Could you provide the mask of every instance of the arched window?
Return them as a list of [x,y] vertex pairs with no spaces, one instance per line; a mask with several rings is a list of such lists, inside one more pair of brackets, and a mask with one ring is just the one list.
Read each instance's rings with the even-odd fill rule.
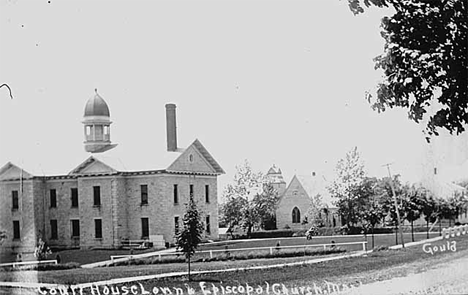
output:
[[293,211],[292,209],[292,223],[300,223],[301,219],[300,215],[300,211],[297,207],[294,207]]

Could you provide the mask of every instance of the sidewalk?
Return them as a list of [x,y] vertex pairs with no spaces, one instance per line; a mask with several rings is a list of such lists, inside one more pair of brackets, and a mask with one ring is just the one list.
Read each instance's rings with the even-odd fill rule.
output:
[[176,249],[175,248],[171,248],[169,249],[161,250],[153,252],[151,252],[140,254],[132,255],[132,258],[125,257],[112,260],[101,261],[99,262],[81,265],[82,268],[88,268],[101,267],[108,266],[114,263],[119,262],[123,262],[132,259],[144,258],[149,257],[161,255],[161,254],[174,253]]

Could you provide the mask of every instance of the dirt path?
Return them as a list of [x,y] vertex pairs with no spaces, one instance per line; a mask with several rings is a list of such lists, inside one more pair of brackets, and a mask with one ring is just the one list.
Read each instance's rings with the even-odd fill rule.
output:
[[405,277],[400,277],[382,281],[376,282],[361,286],[339,294],[367,294],[371,295],[380,294],[462,294],[468,294],[468,257],[462,257],[453,260],[444,262],[433,266],[422,272],[408,275]]

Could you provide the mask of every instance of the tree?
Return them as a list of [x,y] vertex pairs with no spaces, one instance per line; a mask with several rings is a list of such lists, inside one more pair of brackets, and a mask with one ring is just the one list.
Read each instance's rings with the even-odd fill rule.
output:
[[413,185],[412,187],[406,186],[404,187],[403,204],[403,208],[405,219],[411,223],[412,242],[414,242],[414,221],[418,220],[421,216],[422,208],[423,208],[423,204],[422,200],[424,199],[426,192],[424,188],[420,187],[418,188]]
[[254,214],[258,217],[259,226],[263,229],[272,229],[276,228],[276,212],[277,206],[279,202],[279,195],[277,191],[271,183],[264,183],[263,188],[261,193],[257,193],[252,200],[254,208],[253,210]]
[[227,232],[231,235],[231,238],[233,238],[233,233],[234,229],[240,226],[243,218],[241,212],[243,212],[244,208],[248,206],[248,203],[246,199],[241,197],[236,197],[232,195],[229,195],[226,202],[222,206],[223,217],[223,221],[228,228]]
[[[378,189],[380,193],[380,200],[385,216],[386,222],[397,227],[398,221],[398,215],[403,218],[399,221],[403,222],[404,218],[404,213],[403,202],[399,199],[403,194],[403,186],[399,178],[401,175],[394,175],[392,180],[390,177],[385,177],[380,180],[378,185]],[[395,208],[395,202],[392,190],[392,184],[395,191],[395,195],[397,199],[397,208]],[[395,236],[396,244],[398,244],[398,230],[395,230]]]
[[183,219],[183,228],[177,235],[177,250],[181,250],[185,255],[188,265],[188,277],[189,281],[191,280],[190,273],[190,265],[191,259],[202,238],[203,228],[198,210],[192,196],[190,196],[189,203],[184,214]]
[[237,227],[241,227],[246,231],[249,238],[254,227],[264,228],[266,225],[274,216],[279,199],[278,193],[271,184],[266,182],[261,172],[254,172],[246,160],[242,166],[236,166],[237,171],[234,177],[234,183],[227,185],[223,195],[226,201],[222,206],[225,223],[229,226],[228,231],[231,232]]
[[340,214],[348,227],[349,228],[359,222],[360,218],[359,214],[361,201],[359,200],[361,191],[361,186],[364,180],[365,176],[364,166],[361,161],[359,152],[357,151],[357,147],[355,147],[349,151],[343,159],[339,160],[336,167],[337,177],[328,188],[329,191],[332,197],[336,198],[336,205]]
[[310,203],[307,214],[303,222],[303,224],[305,224],[309,223],[309,218],[310,216],[310,220],[311,226],[316,227],[320,227],[324,226],[323,219],[321,215],[322,211],[323,212],[328,214],[328,210],[324,205],[322,201],[322,198],[320,194],[317,194],[310,199]]
[[449,220],[449,226],[452,226],[452,220],[454,224],[457,217],[459,216],[462,209],[466,201],[464,199],[463,195],[460,193],[455,193],[454,195],[450,197],[446,200],[444,200],[441,214],[443,218],[445,218]]
[[363,226],[366,234],[367,232],[370,227],[372,239],[372,248],[374,248],[374,229],[377,224],[380,223],[384,215],[384,213],[383,209],[381,205],[377,203],[370,203],[363,213],[362,214]]
[[434,222],[437,220],[438,214],[438,205],[440,209],[440,207],[437,202],[434,198],[430,193],[426,193],[421,199],[422,203],[422,212],[426,221],[426,226],[427,240],[429,237],[429,224],[430,222]]
[[464,125],[468,124],[467,47],[468,42],[467,33],[468,29],[467,0],[348,0],[350,8],[355,15],[364,12],[363,6],[393,7],[395,12],[392,16],[383,18],[381,35],[385,40],[385,48],[383,54],[375,58],[375,68],[383,70],[385,79],[377,86],[377,94],[375,100],[368,93],[367,98],[374,109],[380,112],[387,108],[400,107],[408,109],[408,117],[417,123],[421,122],[424,116],[428,117],[426,129],[429,135],[438,135],[437,129],[441,128],[458,134],[466,130]]
[[382,204],[376,198],[379,192],[377,188],[378,188],[379,180],[376,178],[366,178],[363,184],[363,189],[360,190],[363,192],[363,202],[361,214],[361,220],[364,230],[364,232],[366,235],[370,228],[371,231],[372,239],[372,248],[374,248],[374,230],[375,226],[381,222],[384,216],[384,212]]

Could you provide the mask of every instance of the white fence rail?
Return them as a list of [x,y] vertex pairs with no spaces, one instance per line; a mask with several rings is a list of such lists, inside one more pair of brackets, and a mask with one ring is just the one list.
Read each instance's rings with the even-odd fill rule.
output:
[[[367,241],[361,241],[359,242],[330,243],[326,244],[317,244],[303,245],[283,246],[262,247],[250,248],[228,249],[211,250],[197,251],[195,254],[209,253],[210,258],[213,258],[213,253],[226,253],[246,251],[263,250],[269,250],[270,254],[272,254],[276,251],[279,251],[283,249],[289,249],[298,248],[303,249],[315,247],[323,247],[324,250],[326,250],[328,246],[330,249],[342,245],[362,245],[362,250],[365,251],[367,250]],[[139,257],[136,255],[115,255],[111,256],[112,263],[119,258],[118,262],[134,259],[151,257],[151,256]],[[178,252],[166,253],[155,253],[152,256],[157,256],[160,262],[163,256],[176,256],[183,255],[183,252],[177,251]]]
[[48,264],[57,264],[57,260],[45,260],[41,261],[28,261],[22,262],[6,263],[0,264],[0,267],[6,267],[10,266],[15,267],[27,265],[31,265]]
[[453,227],[450,228],[446,228],[442,230],[442,237],[446,239],[457,236],[468,234],[468,225],[462,225]]

